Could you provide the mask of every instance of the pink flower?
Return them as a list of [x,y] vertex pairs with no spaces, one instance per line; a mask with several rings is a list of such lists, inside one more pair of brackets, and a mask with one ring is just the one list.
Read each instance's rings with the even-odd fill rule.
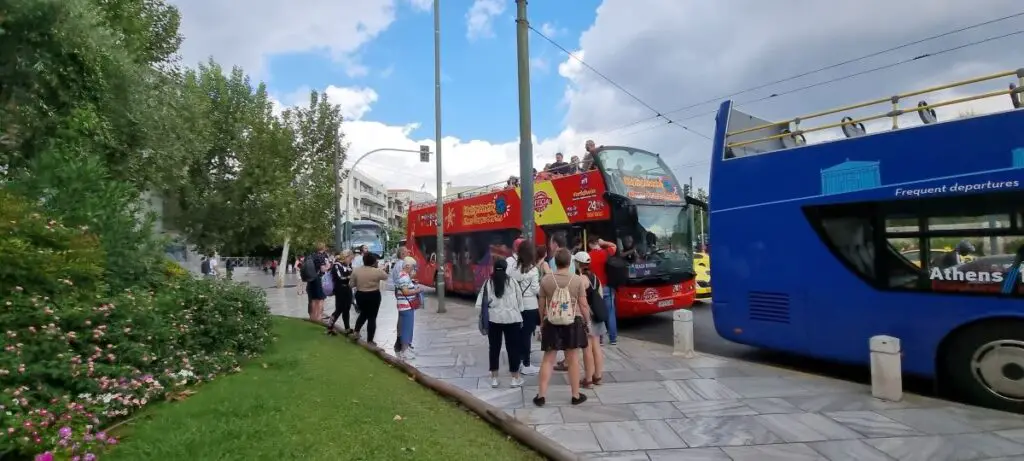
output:
[[70,427],[64,426],[59,431],[59,436],[63,439],[69,438],[72,434],[72,430]]
[[54,456],[52,452],[47,451],[41,454],[36,455],[34,459],[36,461],[54,461]]

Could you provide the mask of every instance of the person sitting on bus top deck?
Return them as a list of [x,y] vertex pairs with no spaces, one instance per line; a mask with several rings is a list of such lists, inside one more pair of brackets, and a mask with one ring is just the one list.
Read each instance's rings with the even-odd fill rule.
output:
[[536,180],[541,181],[545,180],[549,180],[552,178],[552,174],[550,170],[552,166],[551,164],[545,164],[543,170],[536,174]]
[[947,268],[956,266],[964,263],[964,257],[969,256],[970,254],[975,252],[975,248],[973,244],[966,240],[962,240],[957,245],[954,251],[946,253],[942,258],[942,268]]
[[574,155],[570,158],[569,167],[569,174],[575,174],[583,171],[581,168],[581,163],[579,157]]
[[585,150],[586,154],[583,158],[581,165],[581,171],[588,171],[596,167],[595,162],[595,156],[597,149],[595,142],[592,140],[587,140],[585,144]]
[[563,154],[559,152],[555,156],[556,161],[550,165],[550,171],[552,175],[559,176],[566,175],[570,173],[570,165],[562,160],[564,159]]

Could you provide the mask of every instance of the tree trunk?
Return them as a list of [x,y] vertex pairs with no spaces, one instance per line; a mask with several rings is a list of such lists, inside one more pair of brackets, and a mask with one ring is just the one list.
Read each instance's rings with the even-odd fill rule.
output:
[[284,284],[284,278],[287,271],[287,265],[289,253],[290,236],[285,238],[279,269],[277,275],[276,284],[277,288],[283,288]]

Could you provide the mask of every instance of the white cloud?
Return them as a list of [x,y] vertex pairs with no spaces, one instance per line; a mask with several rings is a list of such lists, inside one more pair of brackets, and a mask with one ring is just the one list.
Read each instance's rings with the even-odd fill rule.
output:
[[[675,121],[703,134],[713,133],[713,113],[723,95],[900,44],[1014,12],[1020,7],[1012,0],[981,0],[974,2],[949,2],[939,9],[930,0],[869,0],[856,4],[786,0],[769,4],[751,3],[740,9],[713,2],[680,2],[676,0],[604,0],[593,25],[579,37],[579,57],[662,112],[714,98],[716,102],[669,114]],[[1020,28],[1013,20],[948,37],[735,97],[742,109],[765,119],[780,119],[1020,66],[1024,51],[1008,40],[979,46],[753,104],[743,102],[953,46]],[[580,154],[584,140],[592,138],[600,144],[631,145],[660,153],[683,181],[691,175],[698,186],[706,183],[711,146],[707,140],[655,119],[612,132],[607,131],[652,116],[653,112],[568,57],[557,68],[567,85],[561,101],[533,101],[535,111],[565,108],[565,129],[552,139],[534,140],[535,166],[540,169],[556,151]],[[350,161],[370,150],[385,147],[416,149],[422,143],[434,147],[430,119],[411,119],[407,124],[391,125],[367,119],[379,97],[371,88],[334,88],[333,93],[350,118],[344,125]],[[447,137],[442,140],[444,181],[459,185],[480,185],[500,181],[518,172],[518,140],[469,140]],[[359,167],[392,187],[418,188],[421,183],[433,191],[435,164],[420,164],[416,154],[381,153],[369,158]],[[975,89],[965,89],[909,99],[905,106],[914,106],[919,98],[933,102],[1004,87],[1009,78]],[[979,113],[1009,107],[1008,97],[964,105]],[[321,15],[306,15],[301,24],[288,26],[303,31]],[[959,107],[937,109],[940,119],[958,116]],[[494,17],[485,8],[477,12],[487,17],[476,24],[486,29]],[[214,41],[203,54],[216,54],[228,48]],[[869,132],[888,127],[885,120],[867,124]],[[900,118],[903,126],[919,123],[912,114]],[[843,115],[860,116],[861,112],[841,114],[820,123],[837,122]],[[283,101],[293,102],[289,95],[279,95]],[[535,58],[545,51],[534,48]],[[826,136],[840,136],[838,129]]]
[[493,27],[493,19],[505,12],[507,0],[475,0],[466,15],[467,27],[467,37],[471,40],[482,38],[489,38],[494,36]]
[[350,76],[366,75],[367,69],[359,61],[358,52],[363,46],[389,27],[395,19],[395,0],[361,0],[357,1],[307,0],[296,2],[284,2],[273,0],[251,0],[242,4],[228,0],[169,0],[182,11],[182,32],[186,37],[181,52],[185,63],[190,65],[213,56],[225,66],[238,65],[257,78],[266,79],[266,58],[279,54],[305,52],[323,52],[339,63]]
[[378,94],[371,88],[358,88],[338,87],[330,84],[324,91],[330,103],[340,105],[342,114],[345,120],[361,120],[365,114],[371,110],[371,105],[378,100]]
[[[606,0],[600,5],[594,24],[578,39],[585,61],[662,113],[715,97],[715,102],[667,115],[704,135],[714,131],[713,113],[721,96],[897,45],[1016,12],[1020,4],[1011,0],[985,0],[974,2],[943,2],[944,8],[936,8],[931,0],[866,0],[858,3],[785,1],[747,4],[738,9],[726,2],[682,2],[675,0]],[[655,115],[650,110],[568,57],[559,67],[559,73],[569,81],[563,103],[567,110],[565,123],[579,132],[593,133],[598,143],[633,145],[660,153],[681,179],[693,175],[697,183],[705,183],[712,143],[662,121],[650,121],[608,134],[604,131]],[[909,64],[753,104],[741,105],[741,109],[766,119],[786,118],[1015,67],[1024,62],[1024,52],[1009,39],[917,61]],[[926,43],[735,97],[739,103],[939,50],[1020,29],[1020,18]],[[1008,96],[1004,100],[972,104],[976,112],[1008,106]],[[956,116],[956,108],[938,110],[940,119]],[[922,96],[933,103],[945,99],[942,94]],[[814,123],[834,123],[848,113]],[[901,123],[910,125],[917,116],[906,115]],[[920,97],[904,102],[907,107],[915,106]],[[1010,78],[992,84],[1004,88]],[[974,93],[988,90],[984,88],[961,90]],[[879,105],[874,112],[884,112],[889,109]]]

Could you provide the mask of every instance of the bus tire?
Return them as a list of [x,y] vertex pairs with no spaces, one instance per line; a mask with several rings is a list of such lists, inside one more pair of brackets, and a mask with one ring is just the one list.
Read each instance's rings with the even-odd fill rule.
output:
[[1024,321],[1001,319],[977,323],[955,333],[944,347],[941,365],[940,384],[945,393],[965,403],[1024,414]]

